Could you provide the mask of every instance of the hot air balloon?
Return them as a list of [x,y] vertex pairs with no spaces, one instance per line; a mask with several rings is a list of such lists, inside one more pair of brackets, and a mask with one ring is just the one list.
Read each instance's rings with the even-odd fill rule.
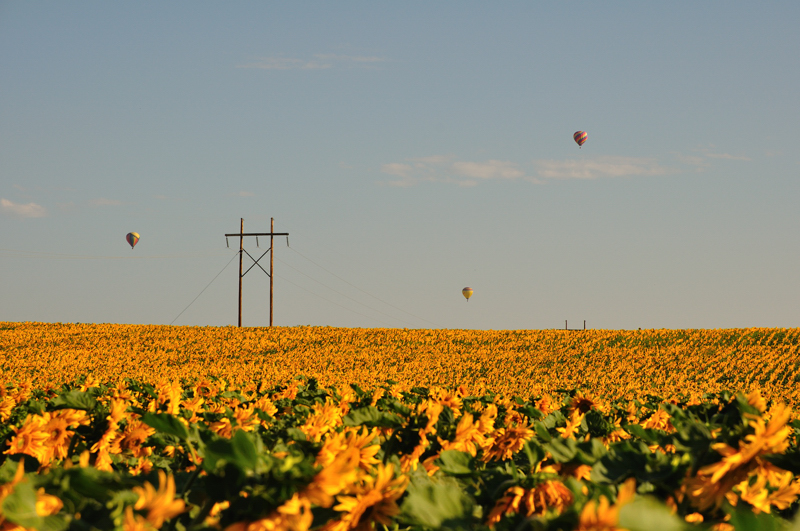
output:
[[126,240],[129,244],[131,247],[132,250],[139,240],[140,237],[138,233],[134,232],[133,232],[126,234]]
[[578,131],[574,133],[573,137],[575,141],[579,146],[579,148],[586,142],[588,135],[585,131]]
[[462,293],[463,295],[467,300],[468,301],[470,297],[471,297],[473,293],[473,289],[470,287],[466,287],[462,289]]

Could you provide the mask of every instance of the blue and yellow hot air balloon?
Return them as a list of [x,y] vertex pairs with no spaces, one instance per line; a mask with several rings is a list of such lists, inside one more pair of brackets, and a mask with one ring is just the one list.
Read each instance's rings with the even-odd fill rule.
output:
[[126,240],[129,244],[131,247],[132,250],[139,240],[140,237],[138,233],[134,232],[133,232],[126,234]]
[[470,287],[466,287],[462,289],[462,295],[466,298],[468,302],[473,293],[473,289]]

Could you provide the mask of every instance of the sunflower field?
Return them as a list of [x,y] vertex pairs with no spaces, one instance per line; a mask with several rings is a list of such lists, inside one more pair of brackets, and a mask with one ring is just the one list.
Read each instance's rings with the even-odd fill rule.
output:
[[794,408],[800,407],[800,329],[666,330],[589,330],[582,332],[559,330],[527,330],[505,331],[400,329],[354,329],[323,327],[255,328],[92,324],[0,323],[0,367],[6,382],[29,382],[40,387],[65,384],[89,374],[105,382],[126,378],[146,381],[218,378],[238,385],[256,381],[275,386],[303,374],[325,385],[357,384],[363,388],[375,388],[389,381],[422,386],[484,386],[497,393],[523,396],[540,395],[552,390],[584,388],[603,398],[657,396],[667,399],[697,400],[707,393],[758,390],[765,398],[779,400]]
[[794,522],[800,501],[800,423],[791,408],[797,403],[797,331],[765,329],[706,331],[490,331],[299,328],[253,329],[23,323],[0,323],[0,530],[359,530],[475,529],[480,530],[743,530],[800,529]]

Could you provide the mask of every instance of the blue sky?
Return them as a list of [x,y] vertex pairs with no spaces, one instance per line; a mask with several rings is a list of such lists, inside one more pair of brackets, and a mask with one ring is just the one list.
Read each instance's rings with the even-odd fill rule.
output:
[[[800,272],[800,154],[792,138],[800,112],[798,2],[710,2],[621,2],[464,2],[214,3],[0,2],[0,321],[114,322],[189,325],[235,325],[238,282],[234,240],[227,249],[224,234],[238,231],[241,217],[247,231],[267,232],[274,216],[276,231],[291,233],[275,247],[275,324],[508,329],[573,327],[610,328],[702,328],[800,325]],[[261,327],[268,322],[268,278],[255,269],[244,278],[244,325]],[[582,150],[571,138],[577,129],[589,132]],[[129,230],[142,235],[133,251],[124,239]],[[468,304],[460,295],[464,285],[476,290]]]

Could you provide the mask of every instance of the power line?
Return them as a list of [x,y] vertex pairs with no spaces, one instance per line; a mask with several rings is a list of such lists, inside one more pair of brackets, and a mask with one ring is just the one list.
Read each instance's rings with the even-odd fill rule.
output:
[[206,286],[178,315],[170,324],[171,326],[202,294],[219,276],[236,257],[240,253],[235,253],[231,259],[210,282]]
[[129,256],[111,256],[93,255],[65,254],[18,250],[10,249],[0,248],[0,253],[22,256],[33,255],[45,259],[72,260],[138,260],[168,258],[193,258],[213,256],[219,256],[221,252],[205,253],[188,253],[161,255]]
[[276,277],[280,278],[285,281],[294,286],[305,291],[326,301],[337,306],[360,316],[375,320],[381,323],[386,325],[387,327],[391,327],[391,325],[373,316],[369,316],[357,311],[351,309],[327,298],[299,285],[284,277],[276,274]]
[[414,325],[407,322],[361,302],[337,290],[314,278],[280,259],[276,258],[279,261],[304,276],[334,292],[358,304],[376,312],[410,326]]
[[438,325],[429,320],[407,311],[392,304],[372,294],[353,284],[322,266],[313,260],[307,257],[292,247],[290,247],[291,250],[303,258],[345,283],[367,295],[397,310],[423,321],[438,327]]
[[[427,319],[408,311],[393,304],[355,285],[326,268],[297,250],[293,247],[290,247],[290,249],[309,262],[348,285],[384,304],[399,311],[436,327],[439,327],[439,325]],[[294,226],[292,230],[300,233],[303,237],[303,233]],[[305,238],[313,238],[310,234],[305,234]],[[395,319],[403,321],[397,318],[393,317]]]

